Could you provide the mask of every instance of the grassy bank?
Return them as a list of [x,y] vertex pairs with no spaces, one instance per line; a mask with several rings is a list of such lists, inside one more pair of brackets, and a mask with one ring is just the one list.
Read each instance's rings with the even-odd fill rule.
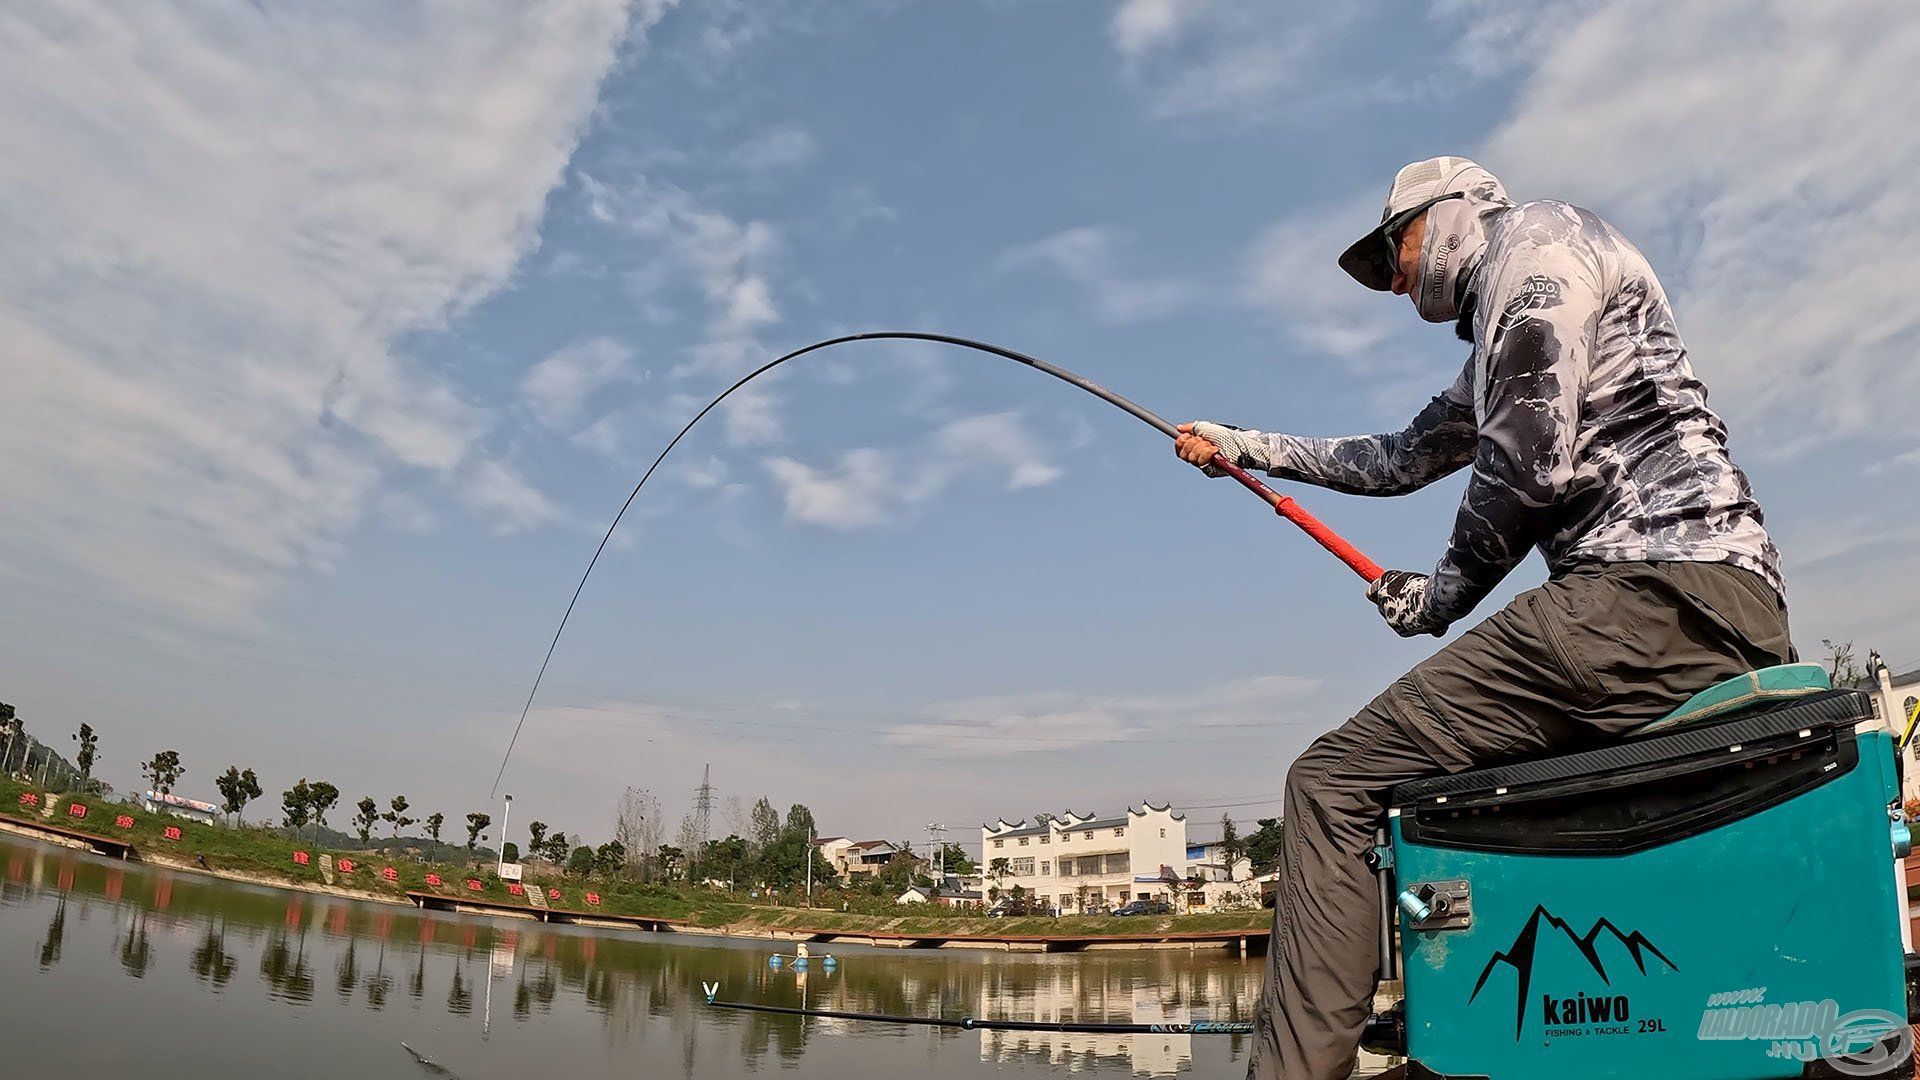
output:
[[[449,846],[428,853],[321,849],[291,838],[279,829],[253,825],[230,827],[200,824],[86,797],[58,795],[52,818],[21,802],[21,795],[45,793],[0,777],[0,818],[41,821],[74,831],[131,842],[145,857],[197,866],[202,857],[210,871],[303,889],[345,889],[376,899],[403,901],[407,890],[526,905],[488,866],[470,868],[463,848]],[[684,920],[696,926],[882,933],[1017,936],[1133,934],[1172,931],[1265,930],[1271,915],[1263,911],[1160,918],[1064,917],[991,920],[964,911],[925,905],[895,906],[882,897],[816,885],[814,909],[681,885],[648,884],[615,877],[577,878],[530,863],[525,888],[541,888],[551,907]],[[352,862],[352,872],[336,871],[331,885],[321,876],[320,854]],[[82,818],[69,812],[74,803],[87,808]],[[295,860],[296,851],[308,854],[304,865]],[[178,829],[178,839],[166,835],[169,828]]]

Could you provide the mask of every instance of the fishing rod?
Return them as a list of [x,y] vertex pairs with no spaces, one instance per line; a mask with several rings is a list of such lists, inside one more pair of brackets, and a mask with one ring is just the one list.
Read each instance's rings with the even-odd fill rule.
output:
[[968,1017],[953,1018],[913,1016],[747,1003],[716,1000],[718,984],[703,984],[709,1007],[735,1011],[966,1030],[995,1030],[1072,1033],[1200,1035],[1245,1035],[1254,1033],[1252,1022],[1200,1021],[1184,1023],[1116,1023],[1023,1021]]
[[[1025,365],[1081,389],[1121,409],[1169,437],[1177,438],[1179,429],[1157,415],[1122,396],[1061,367],[1003,347],[960,337],[929,332],[881,331],[845,335],[809,344],[767,362],[736,381],[687,422],[646,469],[607,529],[574,590],[537,673],[489,794],[490,800],[496,792],[557,645],[587,581],[617,527],[639,493],[670,452],[697,423],[739,389],[770,370],[809,353],[857,341],[914,341],[944,344],[993,355]],[[1277,492],[1217,452],[1210,463],[1212,468],[1232,478],[1266,502],[1281,517],[1294,524],[1370,584],[1382,577],[1383,569],[1288,496]]]

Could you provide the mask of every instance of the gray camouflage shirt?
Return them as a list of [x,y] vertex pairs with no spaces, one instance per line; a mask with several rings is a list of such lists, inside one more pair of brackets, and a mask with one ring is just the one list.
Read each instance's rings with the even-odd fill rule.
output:
[[1357,494],[1392,495],[1413,491],[1471,464],[1472,471],[1446,552],[1433,573],[1427,596],[1428,615],[1448,624],[1467,614],[1537,545],[1553,574],[1581,561],[1721,561],[1752,571],[1783,592],[1779,559],[1745,474],[1730,460],[1723,421],[1707,406],[1705,387],[1694,375],[1662,288],[1641,252],[1592,212],[1560,202],[1539,201],[1494,209],[1483,217],[1479,262],[1462,276],[1472,307],[1473,350],[1459,377],[1398,433],[1326,439],[1260,432],[1271,450],[1271,475]]

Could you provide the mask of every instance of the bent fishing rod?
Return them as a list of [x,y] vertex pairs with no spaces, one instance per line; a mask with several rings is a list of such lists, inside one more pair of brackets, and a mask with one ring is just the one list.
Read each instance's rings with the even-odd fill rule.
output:
[[[1003,347],[960,337],[929,332],[881,331],[845,335],[810,344],[773,359],[748,373],[707,404],[676,434],[644,472],[609,525],[579,581],[543,658],[489,794],[490,800],[497,790],[545,673],[585,585],[627,510],[666,457],[697,423],[743,386],[773,369],[809,353],[858,341],[916,341],[951,345],[1017,362],[1081,389],[1121,409],[1169,437],[1179,436],[1177,428],[1156,414],[1122,396],[1061,367]],[[1294,524],[1370,584],[1382,576],[1383,569],[1288,496],[1277,492],[1217,452],[1212,459],[1211,468],[1233,479],[1271,506],[1277,515]]]
[[734,1011],[966,1030],[993,1030],[1074,1033],[1200,1035],[1246,1035],[1254,1032],[1254,1023],[1235,1021],[1196,1021],[1181,1023],[1040,1022],[968,1017],[953,1018],[917,1016],[746,1003],[716,1000],[718,984],[703,984],[709,1007]]

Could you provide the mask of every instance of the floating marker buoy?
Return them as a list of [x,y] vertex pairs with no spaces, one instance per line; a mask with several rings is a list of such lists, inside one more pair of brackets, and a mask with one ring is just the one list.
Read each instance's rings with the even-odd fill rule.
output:
[[769,966],[775,968],[779,968],[782,964],[782,958],[780,954],[774,954],[769,959]]

